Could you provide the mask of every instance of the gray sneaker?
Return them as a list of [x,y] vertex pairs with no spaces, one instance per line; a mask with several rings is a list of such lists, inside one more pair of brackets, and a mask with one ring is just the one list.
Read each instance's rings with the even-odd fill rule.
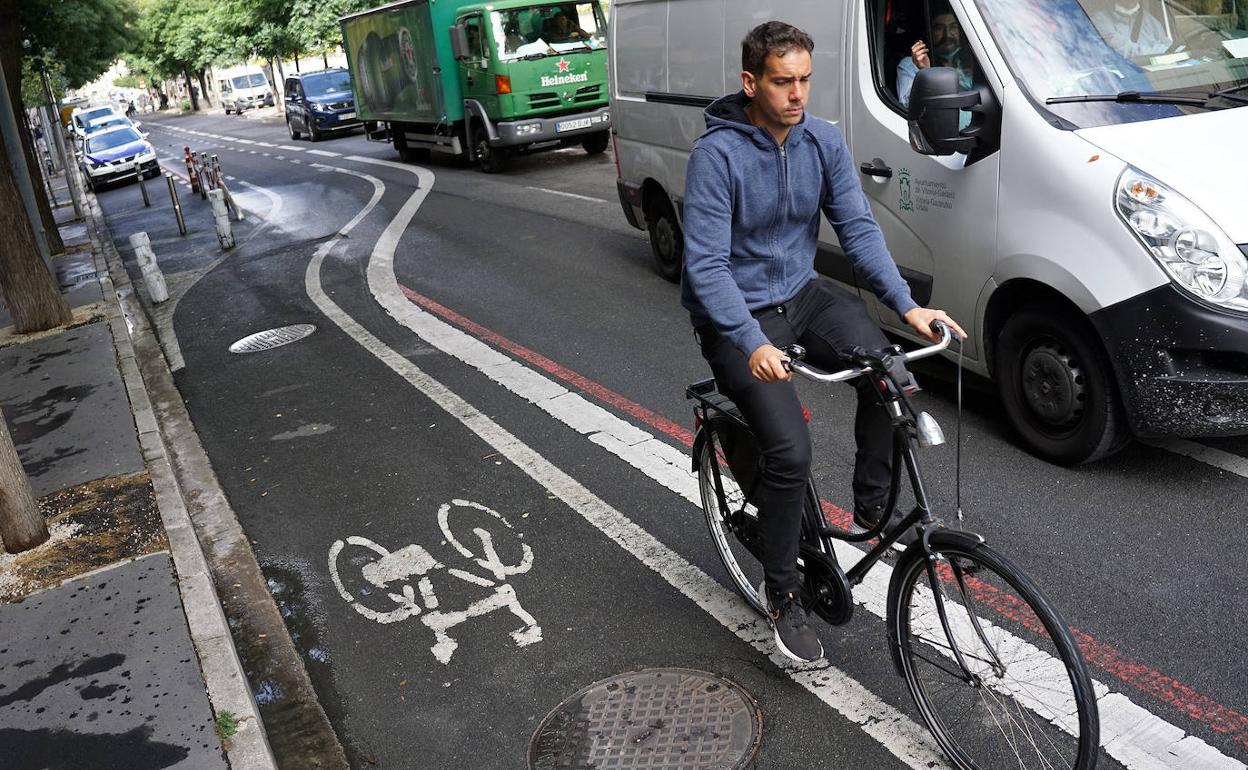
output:
[[782,596],[773,593],[762,584],[759,588],[759,595],[763,600],[770,624],[773,629],[777,645],[780,651],[790,658],[800,662],[810,662],[820,659],[823,655],[823,650],[820,640],[808,623],[807,616],[798,594],[792,592]]

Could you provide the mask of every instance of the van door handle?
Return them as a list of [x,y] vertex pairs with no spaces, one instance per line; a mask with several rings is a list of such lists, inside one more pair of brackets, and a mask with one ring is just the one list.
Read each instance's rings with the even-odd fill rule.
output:
[[476,83],[475,82],[474,78],[470,75],[468,75],[466,79],[466,84],[470,86],[474,85]]
[[860,166],[860,173],[879,178],[888,179],[892,177],[892,168],[885,166],[876,166],[871,163],[862,163]]

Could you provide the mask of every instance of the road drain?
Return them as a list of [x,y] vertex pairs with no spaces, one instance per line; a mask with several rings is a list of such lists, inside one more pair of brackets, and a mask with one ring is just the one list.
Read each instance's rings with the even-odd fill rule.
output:
[[739,685],[711,673],[677,668],[657,668],[623,674],[594,683],[564,701],[544,719],[530,742],[528,761],[529,770],[589,770],[593,768],[627,768],[655,770],[678,770],[698,768],[737,770],[750,764],[762,740],[762,715],[756,703]]
[[229,351],[233,353],[248,353],[265,351],[303,339],[313,333],[316,329],[315,325],[309,324],[296,324],[258,332],[243,338],[230,345]]

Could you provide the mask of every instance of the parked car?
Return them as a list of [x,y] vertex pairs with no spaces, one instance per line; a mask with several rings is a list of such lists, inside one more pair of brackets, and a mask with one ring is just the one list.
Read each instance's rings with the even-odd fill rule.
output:
[[305,132],[311,141],[317,141],[327,133],[351,129],[363,125],[356,113],[354,96],[349,71],[339,68],[298,74],[286,78],[284,90],[287,128],[292,139],[298,139]]
[[275,104],[273,92],[267,76],[260,67],[253,65],[245,65],[222,70],[217,73],[220,98],[226,114],[240,114],[247,109],[266,105],[271,107]]
[[154,148],[146,139],[146,135],[131,126],[118,126],[95,132],[85,138],[80,162],[91,189],[95,190],[108,183],[137,177],[140,172],[150,179],[160,174],[159,166]]
[[[934,14],[922,0],[857,0],[835,7],[813,2],[615,0],[610,28],[612,109],[623,214],[633,226],[649,230],[659,273],[678,281],[682,266],[682,207],[689,150],[705,128],[704,109],[716,98],[740,90],[740,40],[761,19],[781,18],[808,31],[816,42],[809,112],[840,127],[867,200],[916,302],[945,309],[967,330],[966,366],[995,380],[1010,420],[1034,454],[1069,465],[1105,457],[1139,437],[1248,435],[1248,195],[1241,184],[1248,175],[1248,107],[1248,30],[1244,16],[1212,17],[1174,0],[1138,5],[1157,37],[1118,36],[1090,21],[1087,0],[950,0],[961,33],[951,66],[910,67],[913,86],[902,76],[915,40],[933,40]],[[878,302],[865,277],[852,267],[828,223],[822,221],[815,268],[860,294],[887,331],[914,339],[902,320]]]
[[91,121],[114,116],[125,117],[111,106],[107,105],[100,105],[96,106],[88,106],[75,108],[71,114],[69,125],[70,129],[74,136],[80,137],[86,134]]

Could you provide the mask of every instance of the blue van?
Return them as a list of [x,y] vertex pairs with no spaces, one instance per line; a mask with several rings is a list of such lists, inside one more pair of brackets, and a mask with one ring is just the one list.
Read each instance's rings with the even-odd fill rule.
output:
[[356,114],[355,103],[349,72],[345,69],[337,68],[293,75],[286,78],[284,87],[287,128],[292,139],[298,139],[305,133],[311,141],[318,141],[324,134],[360,127],[362,123]]

